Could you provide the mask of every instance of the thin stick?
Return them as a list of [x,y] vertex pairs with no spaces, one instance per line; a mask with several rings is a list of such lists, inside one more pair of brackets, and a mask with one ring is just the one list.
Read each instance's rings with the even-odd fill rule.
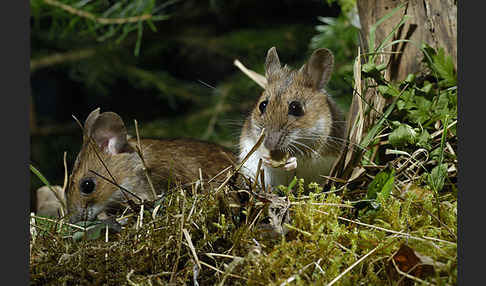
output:
[[364,260],[369,256],[375,252],[380,246],[381,245],[379,245],[365,255],[363,256],[350,266],[343,272],[340,274],[330,282],[327,286],[330,286],[337,282],[337,281],[353,268],[358,264]]
[[290,277],[280,284],[280,286],[284,286],[295,280],[297,277],[299,275],[309,267],[312,265],[317,265],[317,263],[315,262],[313,262],[306,265],[295,274]]
[[100,24],[116,24],[135,23],[146,20],[153,18],[151,14],[145,14],[138,16],[129,17],[123,18],[110,18],[98,17],[91,13],[74,8],[71,6],[62,3],[55,0],[43,0],[46,4],[57,7],[69,13],[80,17],[89,19],[96,22]]
[[[201,265],[203,265],[222,274],[225,274],[225,272],[220,270],[217,268],[209,264],[204,262],[205,261],[200,261]],[[228,272],[228,276],[245,280],[249,280],[247,278],[237,275],[229,273]]]
[[[59,221],[52,219],[49,218],[33,215],[30,216],[34,218],[56,223]],[[75,228],[85,231],[86,229],[87,228],[78,225],[67,223],[65,222],[64,224],[69,226]]]
[[243,257],[228,255],[224,254],[212,253],[206,253],[204,254],[208,256],[213,259],[215,258],[213,256],[228,258],[235,259],[243,259]]
[[173,283],[175,278],[179,260],[180,259],[180,255],[182,243],[183,235],[184,224],[185,218],[184,220],[185,202],[185,194],[181,188],[181,193],[183,197],[182,200],[181,217],[180,234],[177,252],[177,257],[172,269],[172,273],[170,278],[170,282],[171,284]]
[[[425,236],[423,237],[417,237],[403,232],[392,230],[387,229],[380,227],[368,224],[338,216],[337,219],[339,219],[345,221],[354,223],[360,225],[376,229],[391,233],[392,233],[405,236],[408,238],[410,238],[423,241],[430,240],[447,243],[454,245],[456,245],[456,243],[449,241],[439,239]],[[330,215],[328,212],[321,211],[316,209],[312,209],[315,211],[325,214]]]
[[355,208],[352,206],[344,204],[332,203],[321,203],[297,202],[292,202],[289,204],[294,205],[302,205],[306,204],[315,205],[332,206],[347,208]]
[[[391,258],[392,262],[397,272],[402,275],[408,278],[427,285],[432,285],[432,284],[419,278],[404,272],[400,270],[398,266],[396,264],[395,259]],[[412,271],[418,264],[411,269],[409,270]],[[399,283],[395,284],[398,285]],[[400,282],[399,280],[398,282]]]
[[[121,189],[127,191],[131,194],[133,195],[134,194],[119,185],[116,181],[116,180],[112,174],[99,154],[98,149],[98,145],[95,143],[93,138],[87,134],[86,135],[87,139],[88,137],[88,143],[92,146],[95,153],[98,159],[112,179],[112,181],[107,180]],[[83,137],[84,137],[84,133],[85,131],[83,126],[79,120],[73,115],[72,116],[74,119],[78,124],[82,130],[83,132]],[[130,201],[128,197],[125,192],[121,192],[127,201]],[[91,170],[90,171],[92,172],[96,174],[98,174],[97,173]],[[142,200],[141,199],[134,195],[136,197],[140,200]],[[104,178],[103,176],[99,175],[100,176]],[[129,203],[130,207],[133,207],[130,205]],[[135,211],[135,209],[132,210]],[[84,138],[83,139],[84,142]]]
[[147,166],[143,156],[143,152],[141,147],[140,140],[139,132],[138,128],[138,124],[137,120],[134,120],[136,132],[137,140],[137,153],[139,156],[142,162],[144,168],[144,172],[150,187],[154,201],[157,197],[157,195],[150,176],[149,173],[149,169]]
[[199,260],[194,246],[192,242],[192,240],[188,231],[184,228],[182,230],[186,240],[188,242],[188,246],[193,255],[197,265],[198,265],[199,269],[202,269],[201,265]]
[[225,186],[233,176],[233,175],[237,173],[250,157],[259,147],[263,142],[264,136],[265,138],[265,132],[264,134],[265,129],[263,128],[259,137],[259,138],[255,144],[245,157],[238,166],[234,170],[232,175],[227,177],[223,183],[217,188],[215,192],[217,192]]
[[241,71],[251,79],[257,83],[258,85],[264,89],[266,88],[267,82],[266,78],[263,76],[253,71],[246,68],[239,60],[235,59],[234,61],[234,65],[238,67]]

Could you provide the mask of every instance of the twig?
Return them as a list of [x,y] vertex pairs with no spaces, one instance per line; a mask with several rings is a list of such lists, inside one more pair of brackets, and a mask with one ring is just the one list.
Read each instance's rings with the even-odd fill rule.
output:
[[128,17],[124,18],[110,18],[98,17],[91,13],[77,9],[73,7],[55,0],[42,0],[47,4],[52,6],[57,7],[71,14],[84,18],[88,19],[103,25],[110,24],[117,24],[134,23],[147,20],[152,18],[152,14],[143,14],[139,16]]
[[[57,223],[60,221],[44,217],[33,215],[30,216],[35,218],[51,222]],[[65,222],[64,224],[69,226],[75,228],[85,231],[86,229],[86,228],[81,226]]]
[[[349,222],[368,227],[380,230],[387,232],[405,236],[405,237],[422,241],[432,240],[434,241],[448,243],[454,245],[458,244],[454,242],[453,242],[425,236],[423,237],[417,237],[403,232],[392,230],[387,229],[380,227],[368,224],[353,220],[338,216],[337,219]],[[330,213],[315,209],[312,210],[325,214],[330,215]]]
[[[203,265],[213,270],[214,270],[219,273],[224,274],[225,272],[209,264],[204,262],[205,261],[200,261],[201,265]],[[230,273],[229,272],[228,276],[245,280],[249,280],[247,278],[237,275]]]
[[129,271],[126,276],[126,279],[129,284],[133,286],[138,286],[138,284],[137,284],[130,279],[133,273],[134,273],[134,269],[133,269]]
[[235,59],[234,61],[234,65],[238,67],[241,71],[251,79],[257,83],[258,85],[264,89],[265,89],[266,85],[267,85],[267,81],[265,77],[253,71],[246,68],[239,60]]
[[184,217],[185,207],[185,200],[186,202],[185,194],[186,193],[181,190],[181,195],[183,196],[182,200],[181,217],[180,234],[177,252],[177,257],[172,269],[172,273],[170,279],[170,284],[174,283],[174,280],[176,275],[178,264],[179,262],[181,249],[183,236],[184,223],[185,219]]
[[233,176],[234,175],[237,173],[250,157],[259,147],[263,142],[264,136],[265,138],[265,132],[264,134],[265,129],[263,128],[259,137],[259,138],[253,147],[248,153],[238,166],[234,170],[232,175],[227,177],[223,183],[217,188],[215,192],[217,192],[225,186]]
[[344,204],[332,203],[324,203],[300,202],[292,202],[289,204],[294,205],[303,205],[307,204],[314,205],[331,206],[341,207],[346,208],[355,208],[352,206]]
[[299,275],[309,267],[312,265],[317,264],[316,262],[313,262],[306,265],[295,274],[290,277],[280,284],[280,286],[284,286],[295,280],[297,277]]
[[193,255],[197,265],[198,265],[199,269],[202,269],[201,265],[199,260],[194,246],[191,239],[189,232],[184,228],[182,230],[186,240],[188,242],[188,246]]
[[[408,278],[418,282],[421,283],[428,285],[432,285],[432,284],[419,278],[404,272],[400,270],[398,266],[396,264],[395,259],[392,258],[392,263],[394,266],[397,272],[402,275]],[[413,267],[409,270],[412,271],[419,264],[418,264]],[[399,282],[395,285],[399,285],[400,280]]]
[[96,54],[94,49],[81,49],[83,50],[72,51],[64,53],[55,53],[48,56],[43,57],[36,59],[30,60],[30,71],[31,73],[39,69],[54,65],[59,64],[66,62],[72,62],[77,61],[88,58]]
[[225,258],[238,259],[243,259],[243,257],[236,256],[224,254],[212,253],[206,253],[204,254],[208,256],[213,259],[215,258],[213,256],[221,257]]
[[381,246],[379,245],[365,255],[363,256],[350,266],[344,271],[335,278],[329,283],[328,282],[327,286],[330,286],[337,282],[337,281],[353,268],[358,264],[364,260],[373,253]]
[[150,176],[149,173],[149,168],[148,168],[143,156],[143,152],[141,147],[140,140],[139,132],[138,128],[138,124],[137,120],[134,120],[136,133],[137,139],[137,153],[139,156],[142,162],[144,169],[143,169],[148,182],[151,190],[152,192],[152,194],[154,201],[157,197],[157,195]]

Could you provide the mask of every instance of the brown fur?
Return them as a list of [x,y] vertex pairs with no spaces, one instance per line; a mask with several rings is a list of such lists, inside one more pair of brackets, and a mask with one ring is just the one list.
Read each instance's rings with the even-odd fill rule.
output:
[[[345,127],[343,114],[328,95],[325,90],[318,86],[320,82],[316,83],[309,74],[303,71],[308,67],[304,65],[300,70],[292,70],[286,66],[280,68],[272,66],[272,60],[266,62],[268,84],[250,115],[245,122],[241,137],[251,136],[256,137],[262,131],[260,127],[264,127],[266,131],[265,147],[270,150],[285,148],[285,135],[295,130],[304,130],[316,125],[317,120],[325,119],[326,124],[318,140],[302,140],[305,144],[317,151],[322,155],[336,154],[340,151],[343,144],[342,140],[336,141],[331,138],[343,138]],[[303,105],[304,115],[300,117],[288,115],[289,105],[293,101],[298,101]],[[265,111],[262,115],[258,106],[267,99],[268,103]],[[305,147],[300,149],[309,155],[311,151]],[[273,64],[280,65],[277,58]],[[326,68],[332,69],[332,65]]]
[[[69,188],[66,195],[68,210],[71,216],[71,221],[78,221],[87,218],[92,220],[99,211],[92,213],[86,209],[90,206],[96,205],[103,205],[105,209],[118,208],[127,199],[116,186],[90,171],[90,169],[111,180],[111,177],[106,169],[114,176],[115,181],[144,200],[152,199],[152,193],[146,177],[141,159],[135,150],[136,140],[128,140],[125,145],[120,145],[121,153],[113,154],[108,152],[105,145],[96,144],[96,140],[90,140],[91,124],[89,117],[85,125],[85,133],[83,145],[74,165],[72,174],[69,183]],[[199,168],[202,172],[203,179],[209,179],[213,177],[225,168],[233,164],[236,160],[233,154],[228,150],[216,144],[188,139],[141,139],[141,149],[157,194],[160,194],[175,184],[184,184],[194,182],[199,178]],[[96,185],[95,190],[90,194],[81,193],[79,185],[83,178],[93,178]],[[98,153],[107,168],[105,168],[98,158]],[[125,194],[136,202],[139,201],[129,194]],[[118,131],[118,128],[110,128]],[[125,133],[121,133],[126,137]]]

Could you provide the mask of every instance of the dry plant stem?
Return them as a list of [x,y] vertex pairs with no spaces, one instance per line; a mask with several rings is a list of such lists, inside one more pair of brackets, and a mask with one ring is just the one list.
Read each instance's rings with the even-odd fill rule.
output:
[[230,264],[226,266],[225,272],[218,286],[222,286],[225,285],[225,282],[227,278],[231,273],[237,265],[238,265],[245,260],[241,258],[235,258]]
[[251,79],[257,83],[258,85],[264,89],[266,88],[267,82],[266,78],[263,76],[245,67],[239,60],[235,59],[234,61],[234,65],[238,67],[241,71]]
[[363,256],[350,266],[329,283],[328,282],[327,286],[330,286],[334,284],[342,277],[353,268],[358,264],[364,260],[369,256],[375,252],[380,246],[381,245],[379,245],[365,255]]
[[[457,235],[453,233],[453,231],[437,217],[433,215],[430,211],[426,210],[422,205],[418,203],[414,203],[414,205],[418,207],[425,212],[434,219],[451,234],[457,242]],[[394,195],[392,194],[393,197],[402,201],[404,201],[406,200],[402,198]]]
[[297,202],[292,202],[289,204],[294,205],[303,205],[307,204],[314,205],[331,206],[347,208],[355,208],[352,206],[344,204],[332,203],[321,203]]
[[[209,264],[204,262],[205,261],[200,261],[201,265],[203,265],[219,273],[224,274],[225,272]],[[249,280],[247,278],[237,275],[229,273],[228,276],[245,280]]]
[[[49,187],[50,191],[54,194],[56,198],[61,205],[61,218],[63,218],[65,216],[67,207],[64,200],[61,199],[57,192],[56,193],[50,185]],[[67,187],[68,178],[67,171],[67,167],[66,158],[67,152],[64,152],[63,156],[64,172],[64,180],[62,190],[62,192],[65,192]]]
[[127,273],[126,278],[126,279],[129,284],[129,285],[134,286],[138,286],[138,284],[137,284],[130,279],[132,274],[134,273],[134,269],[132,269]]
[[[431,285],[433,285],[432,284],[417,277],[411,275],[400,270],[398,266],[397,266],[395,261],[392,257],[392,262],[397,272],[402,275],[406,277],[422,284]],[[396,285],[400,285],[400,283],[402,279],[400,279],[396,284]],[[412,271],[418,264],[416,265],[409,270]]]
[[215,258],[213,256],[221,257],[225,258],[238,259],[243,259],[243,257],[236,256],[224,254],[212,253],[206,253],[204,254],[213,259]]
[[229,166],[227,167],[218,173],[207,182],[208,184],[212,182],[215,178],[219,177],[220,175],[224,173],[230,169],[231,169],[232,166]]
[[177,255],[175,263],[173,264],[172,273],[170,279],[170,283],[174,283],[174,280],[176,275],[178,263],[180,258],[180,254],[182,245],[183,235],[184,224],[185,218],[184,219],[185,205],[185,194],[182,189],[180,189],[182,197],[181,217],[180,234],[177,249]]
[[134,120],[136,132],[137,140],[137,153],[139,156],[141,160],[144,167],[144,169],[145,175],[149,184],[150,188],[152,192],[153,199],[154,201],[157,197],[157,195],[152,182],[151,178],[149,174],[149,170],[144,159],[143,154],[142,147],[141,149],[140,139],[137,120]]
[[[57,220],[56,220],[44,217],[37,216],[35,215],[30,216],[33,217],[36,219],[44,220],[47,221],[56,223],[59,221]],[[64,223],[64,224],[69,226],[75,228],[85,231],[86,229],[87,228],[78,225],[72,224],[65,222]]]
[[261,170],[262,160],[260,157],[257,168],[257,171],[255,175],[255,180],[253,184],[251,189],[254,190],[255,190],[258,183],[258,180],[260,176],[260,179],[264,176],[259,174],[261,174],[263,170]]
[[188,246],[190,250],[193,255],[197,265],[200,268],[198,269],[202,269],[201,265],[198,258],[196,251],[191,239],[189,232],[184,228],[182,230],[185,238],[188,243]]
[[[201,190],[204,190],[204,181],[202,176],[202,172],[201,168],[198,168],[199,174],[199,183],[200,181]],[[196,192],[197,190],[197,184],[196,186]],[[194,193],[195,195],[195,192]]]
[[457,120],[455,120],[455,121],[448,125],[447,128],[443,128],[441,130],[434,132],[431,136],[432,140],[433,139],[438,136],[442,134],[443,133],[445,129],[449,130],[451,127],[457,124]]
[[[338,216],[337,215],[337,219],[349,222],[368,227],[399,235],[404,236],[404,237],[418,240],[422,241],[426,241],[430,240],[434,241],[447,243],[453,245],[457,245],[457,243],[445,240],[429,237],[423,236],[425,237],[417,237],[403,232],[392,230],[387,229],[380,227],[368,224],[353,220]],[[313,209],[314,211],[328,215],[330,215],[330,213],[315,209]]]
[[138,16],[129,17],[123,18],[110,18],[98,17],[91,13],[77,9],[73,7],[55,0],[43,0],[46,4],[57,7],[69,13],[80,17],[89,19],[100,24],[116,24],[135,23],[153,18],[151,14],[145,14]]
[[263,128],[259,137],[259,138],[253,147],[248,153],[238,166],[234,170],[232,175],[227,177],[223,183],[217,188],[215,192],[217,192],[221,190],[229,181],[241,168],[244,164],[250,157],[259,147],[263,142],[264,136],[265,138],[265,132],[264,134],[265,129]]
[[[88,136],[89,144],[91,144],[96,155],[98,159],[101,163],[112,179],[112,181],[111,181],[103,176],[102,176],[94,171],[90,170],[92,172],[100,176],[113,184],[123,190],[128,192],[136,197],[141,201],[141,199],[137,196],[133,194],[133,193],[122,187],[116,182],[116,180],[102,159],[98,152],[98,147],[91,136]],[[72,116],[81,128],[83,131],[83,135],[84,133],[84,128],[80,121],[73,115]],[[122,192],[123,195],[126,200],[126,201],[130,201],[128,197],[125,192]],[[135,209],[132,210],[135,212]]]
[[95,50],[91,49],[84,49],[82,50],[72,51],[64,53],[55,53],[48,56],[42,57],[38,59],[34,59],[30,61],[30,72],[32,73],[37,70],[43,68],[67,62],[73,62],[85,59],[91,57],[95,55]]
[[312,265],[316,265],[317,266],[321,259],[321,257],[317,262],[313,262],[306,265],[295,274],[290,277],[284,281],[284,282],[280,284],[280,286],[284,286],[288,284],[289,284],[296,279],[298,275],[299,275],[309,267]]
[[129,200],[125,193],[126,192],[138,199],[140,202],[141,204],[142,200],[142,199],[134,193],[123,187],[114,181],[113,181],[106,177],[100,174],[93,170],[88,170],[103,179],[118,187],[119,188],[125,192],[122,192],[125,196],[125,198],[127,201]]

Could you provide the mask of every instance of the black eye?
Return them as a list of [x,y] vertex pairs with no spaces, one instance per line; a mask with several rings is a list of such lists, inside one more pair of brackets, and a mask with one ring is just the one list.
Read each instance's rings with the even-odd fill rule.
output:
[[289,109],[288,114],[291,115],[296,116],[300,116],[304,115],[304,111],[300,102],[296,101],[292,101],[289,105]]
[[80,191],[84,194],[90,194],[94,191],[95,187],[95,183],[93,178],[85,178],[81,180],[80,185]]
[[268,103],[268,100],[264,100],[266,101],[262,101],[259,106],[259,109],[262,114],[263,114],[265,110]]

